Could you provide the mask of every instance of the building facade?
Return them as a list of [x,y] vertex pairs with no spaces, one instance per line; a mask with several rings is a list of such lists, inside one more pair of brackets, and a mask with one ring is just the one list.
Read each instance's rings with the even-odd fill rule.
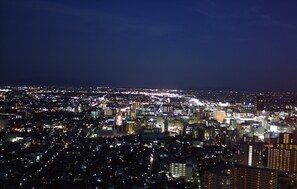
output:
[[204,180],[204,188],[209,189],[277,189],[277,170],[274,170],[266,168],[260,168],[248,166],[240,165],[234,166],[222,166],[216,167],[206,172]]

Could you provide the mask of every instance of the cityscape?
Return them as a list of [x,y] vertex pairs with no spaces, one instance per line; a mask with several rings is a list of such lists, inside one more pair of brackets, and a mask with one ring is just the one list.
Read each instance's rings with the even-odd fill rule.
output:
[[0,152],[0,178],[2,188],[194,188],[292,188],[297,186],[297,131],[296,127],[297,109],[297,93],[268,93],[225,91],[213,91],[125,88],[95,87],[84,88],[28,86],[3,86],[0,90],[0,125],[1,131]]
[[297,24],[297,1],[279,0],[262,1],[256,0],[241,1],[231,0],[149,0],[145,1],[137,0],[0,0],[0,189],[297,189]]

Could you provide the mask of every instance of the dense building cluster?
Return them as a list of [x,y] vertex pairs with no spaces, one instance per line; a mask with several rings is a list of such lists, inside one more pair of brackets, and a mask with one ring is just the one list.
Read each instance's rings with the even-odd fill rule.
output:
[[292,188],[296,186],[297,166],[297,93],[264,93],[228,91],[204,91],[153,89],[138,89],[99,87],[83,88],[24,86],[2,86],[0,92],[0,188],[134,188],[239,188]]

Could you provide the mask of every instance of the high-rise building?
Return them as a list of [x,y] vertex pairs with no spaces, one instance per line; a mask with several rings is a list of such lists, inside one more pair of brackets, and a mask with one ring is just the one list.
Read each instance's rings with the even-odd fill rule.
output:
[[116,116],[116,125],[118,126],[122,126],[122,114],[120,113],[119,112]]
[[204,188],[209,189],[277,189],[277,170],[274,170],[266,168],[261,168],[239,165],[234,166],[219,166],[207,171],[205,175]]
[[238,154],[238,164],[242,165],[259,167],[263,167],[266,155],[266,151],[265,148],[264,143],[241,143],[239,147]]
[[131,106],[131,117],[135,118],[137,113],[137,111],[140,107],[140,103],[138,102],[133,102]]
[[278,144],[273,147],[269,149],[268,158],[268,167],[274,169],[291,174],[295,173],[296,175],[297,171],[297,144]]
[[239,165],[234,167],[233,172],[233,188],[236,189],[276,189],[277,187],[277,170],[270,169],[266,168],[258,168],[256,167],[244,166]]
[[168,132],[168,127],[169,123],[167,122],[169,122],[167,117],[166,116],[164,123],[164,132]]
[[169,171],[174,178],[183,178],[188,182],[192,180],[192,166],[190,165],[185,164],[187,163],[170,163],[169,167]]
[[115,121],[115,130],[117,130],[119,132],[123,132],[124,130],[123,123],[123,119],[122,114],[123,113],[119,112],[116,114]]
[[280,133],[279,136],[279,143],[290,144],[294,142],[293,140],[294,134],[292,133]]
[[259,95],[258,97],[257,95],[256,102],[256,109],[257,111],[261,111],[265,110],[265,99],[264,95]]
[[205,173],[204,180],[204,188],[207,189],[233,189],[233,182],[232,167],[226,166],[219,166],[209,170]]
[[274,110],[281,111],[279,110],[289,111],[289,118],[290,116],[291,112],[297,104],[297,98],[292,95],[282,94],[281,93],[277,94],[276,93],[274,94],[261,94],[257,96],[256,97],[256,110],[259,111],[264,111],[262,110],[269,111],[276,111]]

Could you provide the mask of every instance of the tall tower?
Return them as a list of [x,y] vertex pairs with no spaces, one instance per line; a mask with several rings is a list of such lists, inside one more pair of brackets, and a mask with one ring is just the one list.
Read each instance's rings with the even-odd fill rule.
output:
[[117,130],[119,132],[123,132],[124,130],[123,129],[123,125],[122,114],[123,113],[119,112],[116,114],[115,121],[115,130]]
[[256,109],[257,111],[261,111],[265,110],[265,99],[264,95],[258,95],[256,101]]
[[241,143],[239,148],[238,155],[238,164],[248,166],[262,167],[264,166],[265,148],[263,143]]
[[168,120],[166,116],[164,123],[164,132],[168,132]]

